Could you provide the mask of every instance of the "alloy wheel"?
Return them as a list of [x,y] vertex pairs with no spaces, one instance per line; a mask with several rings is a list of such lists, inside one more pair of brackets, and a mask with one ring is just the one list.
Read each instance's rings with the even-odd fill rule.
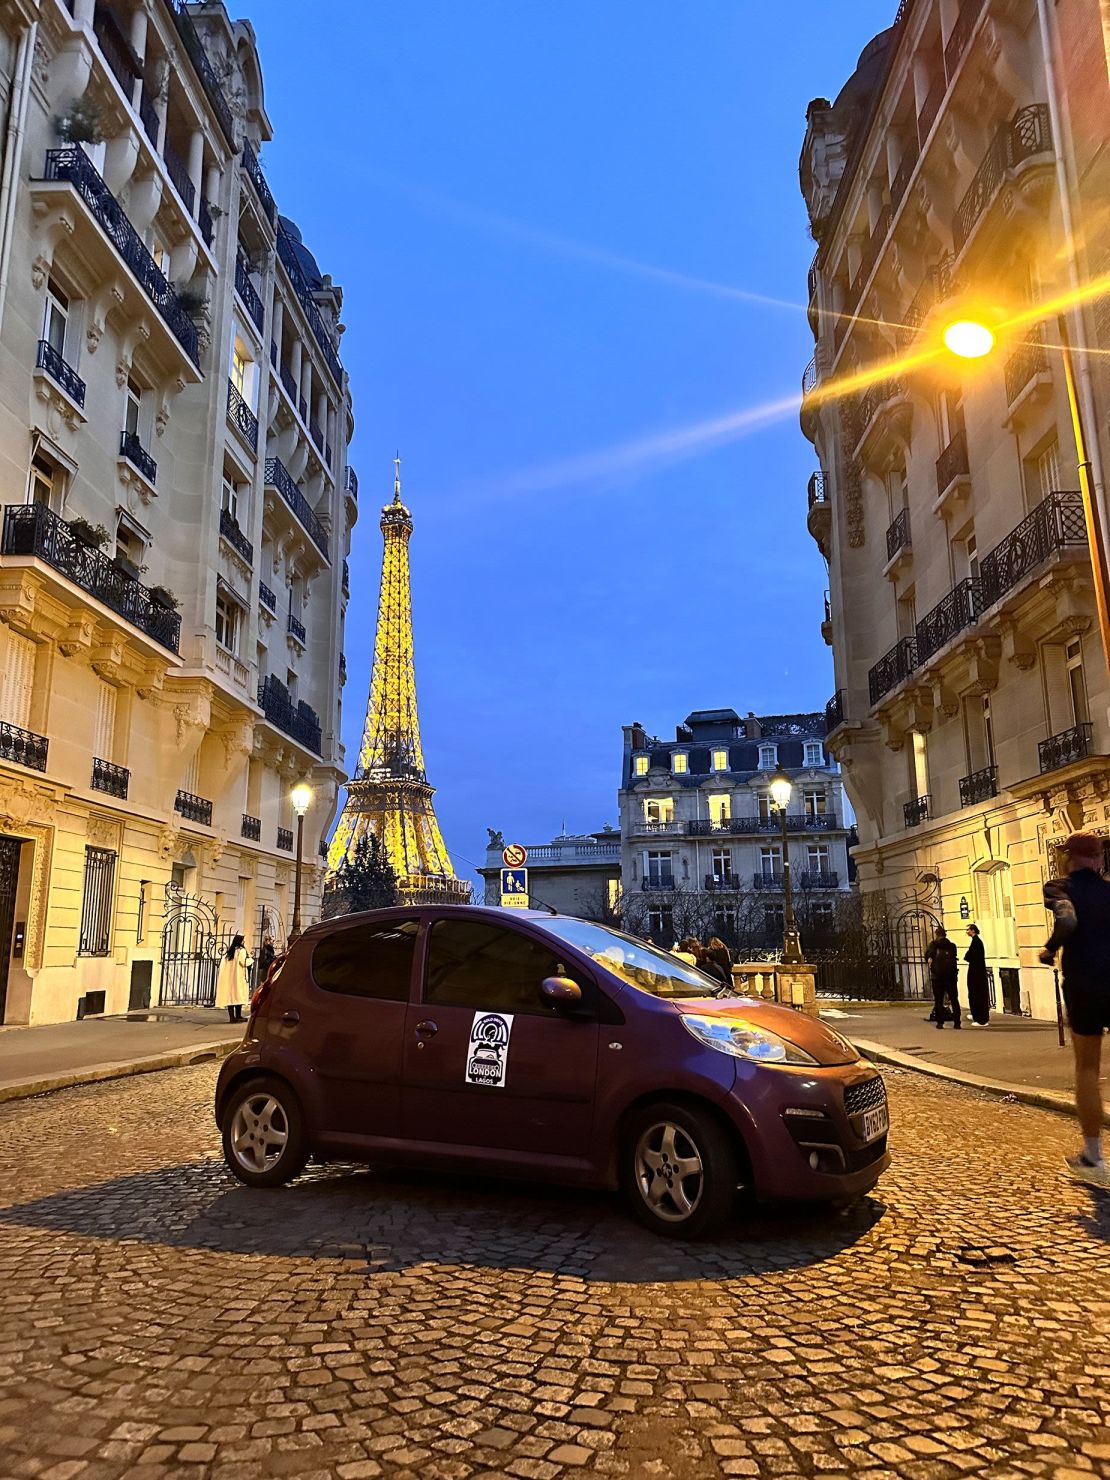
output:
[[704,1166],[699,1148],[688,1131],[672,1121],[661,1121],[645,1129],[638,1140],[635,1152],[635,1175],[641,1195],[654,1215],[668,1222],[681,1223],[690,1218],[700,1202],[704,1186]]
[[270,1170],[277,1164],[285,1150],[289,1139],[289,1124],[284,1108],[275,1096],[266,1091],[246,1096],[233,1115],[230,1136],[233,1152],[244,1168],[253,1173],[260,1173]]

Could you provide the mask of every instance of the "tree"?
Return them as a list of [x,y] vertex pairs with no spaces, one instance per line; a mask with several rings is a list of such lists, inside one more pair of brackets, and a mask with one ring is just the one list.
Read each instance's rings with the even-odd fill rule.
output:
[[379,838],[373,834],[363,834],[356,843],[352,853],[326,887],[322,913],[324,918],[391,906],[397,902],[397,888],[395,872]]

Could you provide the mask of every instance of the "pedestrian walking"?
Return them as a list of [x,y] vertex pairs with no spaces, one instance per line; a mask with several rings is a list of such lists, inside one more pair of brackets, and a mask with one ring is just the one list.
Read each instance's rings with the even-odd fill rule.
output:
[[1110,1191],[1110,1172],[1102,1152],[1102,1110],[1100,1086],[1102,1035],[1110,1029],[1110,884],[1100,875],[1103,867],[1103,840],[1092,833],[1074,833],[1064,843],[1069,876],[1044,885],[1044,903],[1054,916],[1054,929],[1039,957],[1044,964],[1053,964],[1057,950],[1062,949],[1063,994],[1070,1028],[1075,1062],[1076,1102],[1083,1140],[1082,1151],[1066,1159],[1072,1174],[1087,1184]]
[[217,978],[215,1006],[227,1008],[229,1022],[241,1022],[243,1007],[250,998],[249,971],[254,962],[246,948],[243,934],[235,934],[232,939],[225,956],[220,965]]
[[945,998],[950,1000],[954,1029],[961,1029],[961,1011],[958,993],[958,961],[956,945],[948,938],[944,926],[938,926],[933,940],[924,952],[924,958],[929,967],[934,1001],[935,1022],[938,1030],[943,1028],[946,1013]]
[[276,956],[276,951],[272,935],[265,934],[256,959],[257,970],[256,975],[256,984],[260,985],[264,980]]
[[977,924],[971,923],[967,929],[969,944],[964,958],[967,965],[967,989],[969,1009],[975,1027],[988,1026],[990,1005],[989,994],[989,982],[984,945]]

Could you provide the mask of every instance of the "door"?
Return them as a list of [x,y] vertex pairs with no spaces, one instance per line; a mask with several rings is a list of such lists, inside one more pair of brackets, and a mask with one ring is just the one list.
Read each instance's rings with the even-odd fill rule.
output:
[[310,1065],[319,1084],[323,1129],[335,1138],[387,1138],[397,1135],[402,1047],[418,929],[417,921],[375,921],[337,930],[321,938],[312,953],[311,981],[279,986],[275,1029]]
[[21,846],[20,839],[0,836],[0,1024],[5,1020],[6,996],[11,953]]
[[584,1008],[597,1010],[596,986],[580,971],[570,970],[548,945],[502,923],[443,918],[432,924],[425,945],[422,999],[408,1009],[405,1039],[402,1115],[406,1138],[418,1142],[529,1154],[530,1162],[589,1164],[600,1027],[595,1017],[577,1021],[542,1004],[538,989],[544,977],[571,974],[582,988]]

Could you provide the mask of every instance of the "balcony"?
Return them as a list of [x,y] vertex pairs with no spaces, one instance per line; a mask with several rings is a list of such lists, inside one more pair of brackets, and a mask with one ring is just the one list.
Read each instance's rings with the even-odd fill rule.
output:
[[68,524],[44,505],[28,504],[5,508],[0,553],[10,556],[28,556],[38,558],[171,652],[178,653],[181,618],[178,612],[156,602],[150,590],[97,548],[76,535]]
[[49,742],[47,738],[0,720],[0,761],[4,761],[42,772],[46,771]]
[[197,218],[201,233],[207,245],[211,248],[214,238],[214,225],[210,203],[202,196],[199,201]]
[[152,485],[156,483],[157,464],[151,455],[143,447],[136,432],[123,431],[121,435],[120,448],[120,456],[126,460]]
[[210,800],[179,789],[175,799],[174,808],[185,820],[207,826],[211,826],[213,804]]
[[291,829],[282,827],[278,827],[276,835],[276,847],[282,850],[291,852],[293,848],[294,835]]
[[812,474],[809,480],[807,490],[807,526],[811,535],[825,554],[832,521],[831,496],[831,481],[828,474],[822,470]]
[[842,689],[836,692],[827,703],[825,707],[826,737],[834,731],[837,727],[845,722],[846,716],[846,691]]
[[909,509],[904,507],[890,524],[886,533],[887,566],[886,571],[890,573],[899,556],[908,557],[912,552]]
[[258,437],[258,419],[234,383],[228,380],[227,416],[232,425],[253,451],[257,453]]
[[249,841],[260,842],[261,836],[261,819],[244,813],[241,822],[241,836]]
[[342,564],[342,591],[345,596],[349,596],[350,590],[350,583],[349,562],[345,557]]
[[85,403],[86,385],[73,368],[65,361],[60,353],[46,340],[40,340],[38,344],[36,363],[36,369],[45,372],[65,393],[78,407],[83,408]]
[[346,492],[353,500],[357,502],[358,496],[358,480],[356,472],[349,464],[346,469],[344,486]]
[[1047,773],[1084,759],[1090,755],[1092,728],[1090,722],[1085,722],[1050,737],[1038,744],[1039,769],[1041,773]]
[[295,408],[298,406],[298,389],[296,380],[288,366],[282,364],[279,369],[279,376],[280,382]]
[[855,423],[854,434],[857,438],[855,455],[862,459],[868,446],[892,423],[897,424],[909,410],[907,383],[900,376],[890,376],[872,383],[860,394],[855,407]]
[[128,797],[130,770],[94,756],[91,777],[91,789],[121,799]]
[[276,203],[263,174],[258,158],[250,144],[244,144],[242,155],[242,165],[254,189],[265,216],[272,228],[276,222]]
[[705,877],[704,889],[709,892],[737,892],[741,888],[739,879],[730,874],[722,876],[708,873]]
[[317,756],[321,755],[322,741],[319,717],[304,701],[294,704],[288,688],[274,675],[270,675],[260,683],[258,691],[258,703],[268,721]]
[[339,681],[341,686],[345,685],[347,681],[347,664],[345,654],[341,653],[339,657],[338,670]]
[[67,182],[74,187],[143,291],[158,310],[173,335],[194,365],[199,366],[199,338],[196,324],[180,304],[176,293],[154,261],[138,233],[83,149],[75,147],[47,151],[43,180]]
[[869,687],[870,702],[873,707],[889,692],[913,673],[917,666],[916,639],[912,637],[904,637],[876,664],[869,670]]
[[236,137],[235,123],[221,85],[202,43],[191,16],[189,0],[167,0],[173,12],[179,34],[215,115],[228,142],[234,145]]
[[802,402],[800,414],[800,422],[803,433],[810,441],[814,440],[817,434],[816,408],[812,399],[820,378],[815,356],[804,369],[801,382]]
[[316,419],[310,416],[308,422],[308,426],[311,438],[318,450],[323,451],[324,447],[324,441],[321,429]]
[[794,881],[799,890],[834,890],[839,888],[839,875],[837,871],[819,870],[809,870],[798,872]]
[[266,460],[265,471],[265,485],[277,490],[325,558],[329,559],[328,535],[322,524],[280,459],[271,458]]
[[250,280],[250,267],[242,252],[238,251],[236,259],[235,270],[235,288],[248,314],[260,332],[263,328],[264,318],[264,308],[261,298]]
[[306,642],[306,630],[304,624],[290,611],[287,618],[287,632],[303,647]]
[[330,338],[319,309],[314,299],[312,286],[306,277],[300,263],[295,242],[279,221],[277,228],[277,246],[278,256],[283,265],[329,371],[339,389],[343,388],[343,370]]
[[219,531],[221,536],[243,560],[249,566],[253,566],[253,546],[243,533],[234,515],[227,508],[220,508]]
[[923,148],[938,114],[947,89],[947,80],[942,69],[933,82],[922,104],[917,123],[918,145]]
[[632,824],[633,830],[638,833],[656,835],[677,835],[682,833],[684,829],[684,823],[674,820],[662,821],[650,819],[643,819]]
[[272,613],[276,614],[276,596],[273,590],[264,583],[260,581],[259,586],[259,598],[260,604],[269,609]]
[[944,61],[947,77],[951,80],[962,57],[970,37],[983,6],[983,0],[963,0],[944,49]]
[[643,878],[641,885],[642,892],[661,891],[672,891],[675,886],[673,876],[663,874],[653,875]]
[[956,210],[953,225],[954,250],[959,254],[970,238],[981,218],[997,196],[1007,173],[1023,163],[1040,155],[1050,156],[1053,148],[1047,105],[1037,104],[1020,109],[1011,121],[1003,125],[995,136],[970,186]]
[[1036,328],[1030,330],[1029,336],[1006,361],[1004,367],[1004,380],[1008,408],[1012,410],[1028,397],[1029,391],[1050,383],[1050,370],[1047,356],[1040,337],[1040,330]]
[[997,795],[999,789],[997,767],[991,764],[959,780],[960,805],[964,808],[983,802]]
[[758,871],[753,876],[753,888],[757,891],[783,891],[783,874],[780,869],[773,871]]
[[186,164],[167,139],[163,143],[163,160],[170,179],[182,201],[188,215],[192,217],[196,194],[196,187],[188,172]]
[[906,828],[917,826],[930,818],[930,796],[925,794],[903,804],[904,824]]
[[928,268],[911,302],[901,317],[899,339],[903,347],[913,340],[924,321],[936,305],[948,297],[952,290],[951,261],[949,254],[945,253],[938,262]]
[[936,461],[937,500],[934,508],[936,512],[941,512],[959,485],[966,485],[969,478],[969,467],[966,431],[961,427],[953,436]]
[[1078,491],[1059,491],[1050,494],[1027,515],[980,563],[981,598],[985,610],[1019,585],[1052,554],[1067,549],[1087,549],[1087,536],[1081,496]]
[[145,85],[143,91],[138,108],[141,123],[151,145],[157,150],[159,127],[159,117]]
[[917,665],[923,665],[954,637],[977,621],[983,609],[979,579],[969,577],[958,583],[916,626]]
[[132,101],[135,82],[142,76],[142,66],[111,11],[99,2],[94,9],[93,29],[102,56],[121,87],[128,101]]

